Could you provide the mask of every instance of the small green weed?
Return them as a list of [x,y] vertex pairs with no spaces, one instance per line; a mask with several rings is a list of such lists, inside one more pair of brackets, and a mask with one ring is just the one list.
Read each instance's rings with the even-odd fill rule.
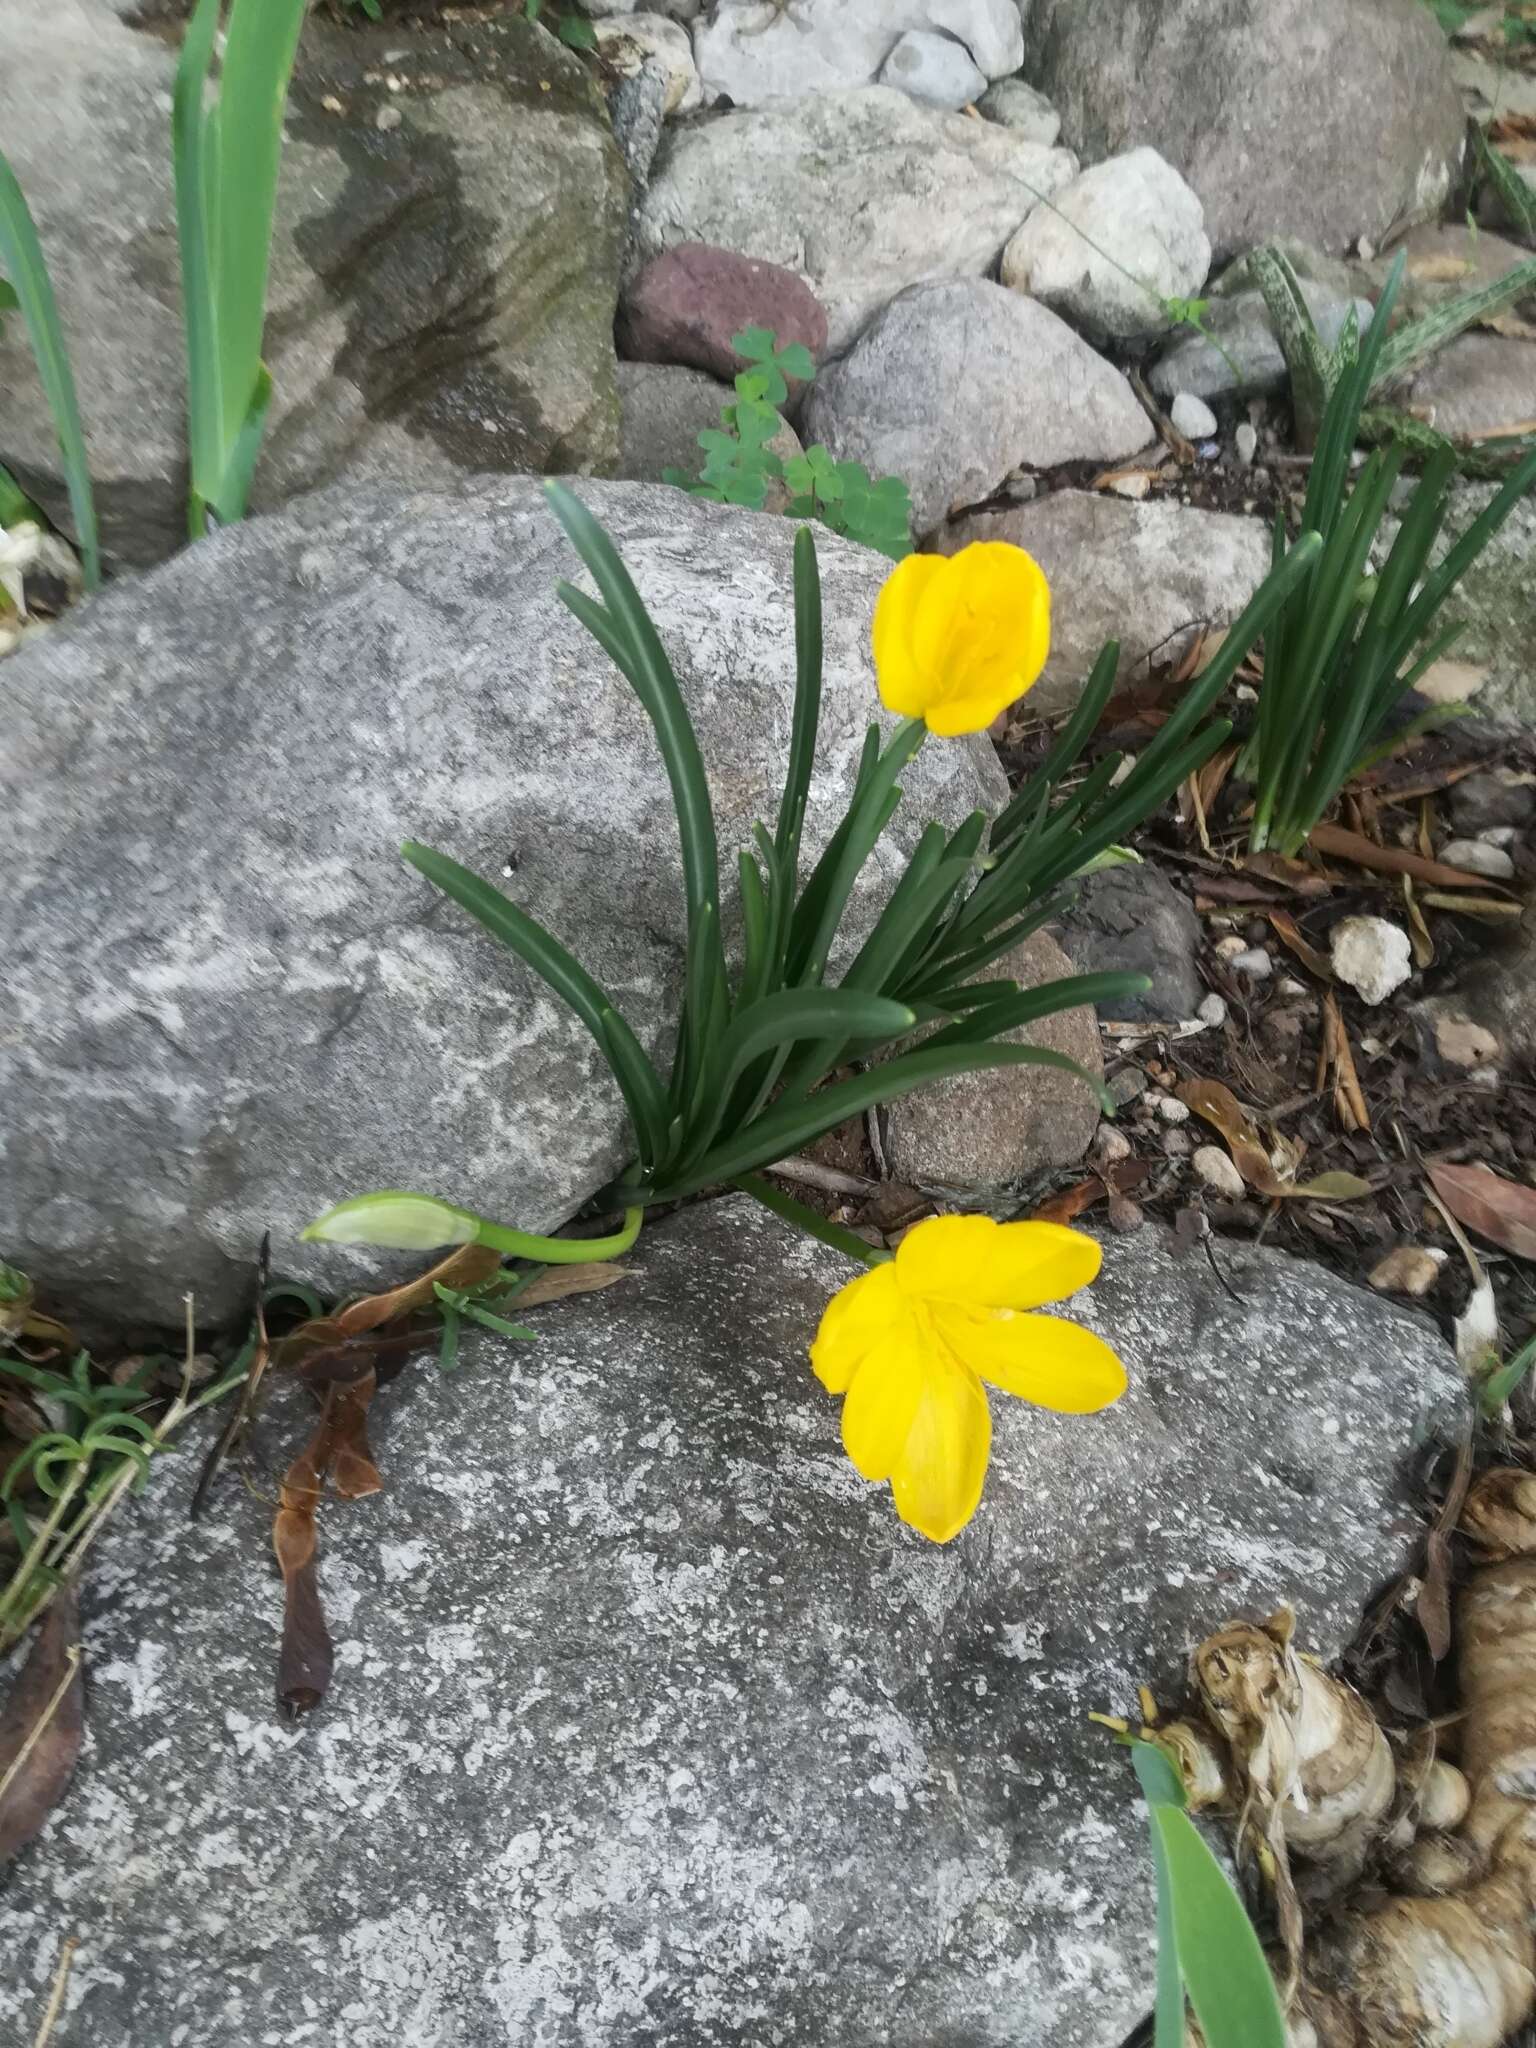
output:
[[764,510],[772,484],[782,484],[790,495],[783,509],[790,517],[811,518],[898,561],[911,552],[909,493],[903,479],[892,476],[874,481],[861,463],[836,460],[819,444],[785,461],[769,445],[786,425],[779,409],[787,402],[790,378],[808,384],[816,374],[810,351],[797,342],[780,346],[772,330],[754,326],[732,336],[732,346],[749,365],[735,377],[736,399],[722,408],[722,428],[705,430],[698,437],[706,459],[697,478],[675,468],[664,471],[664,480],[706,499]]

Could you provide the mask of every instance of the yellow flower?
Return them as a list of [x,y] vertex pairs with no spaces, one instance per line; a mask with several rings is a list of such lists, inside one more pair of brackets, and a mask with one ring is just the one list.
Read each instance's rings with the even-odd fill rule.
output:
[[975,542],[951,557],[914,554],[900,562],[885,582],[875,608],[872,637],[879,692],[887,709],[904,716],[921,717],[935,735],[950,736],[983,730],[1035,683],[1044,667],[1050,644],[1050,592],[1043,570],[1026,551],[1006,542]]
[[1019,1313],[1067,1297],[1096,1278],[1102,1256],[1097,1242],[1081,1233],[1046,1222],[997,1223],[979,1215],[926,1220],[904,1238],[895,1257],[848,1284],[830,1301],[811,1349],[812,1368],[830,1393],[843,1395],[842,1433],[845,1450],[862,1477],[890,1481],[900,1517],[935,1542],[946,1542],[967,1524],[978,1505],[989,1460],[991,1421],[983,1382],[1060,1413],[1090,1413],[1112,1404],[1126,1390],[1126,1372],[1114,1352],[1092,1332],[1056,1316]]

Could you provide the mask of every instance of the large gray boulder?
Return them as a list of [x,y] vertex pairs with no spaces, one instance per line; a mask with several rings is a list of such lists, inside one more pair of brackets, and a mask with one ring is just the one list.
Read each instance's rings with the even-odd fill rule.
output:
[[1120,642],[1120,675],[1128,680],[1144,675],[1150,663],[1176,664],[1200,628],[1226,626],[1250,600],[1270,567],[1271,546],[1264,520],[1197,509],[1169,500],[1135,502],[1090,492],[1064,490],[1000,511],[973,514],[949,526],[938,545],[948,554],[975,540],[1004,540],[1023,547],[1039,561],[1053,587],[1051,656],[1031,696],[1031,708],[1047,713],[1072,707],[1105,641]]
[[[492,21],[372,33],[308,21],[288,109],[264,347],[275,389],[252,504],[259,509],[347,473],[414,483],[491,470],[612,471],[620,448],[611,338],[629,188],[599,95],[580,60],[511,12]],[[168,116],[176,53],[160,38],[125,27],[100,0],[50,0],[46,7],[0,8],[0,135],[38,221],[72,355],[108,556],[138,566],[168,555],[186,536],[185,370]],[[53,427],[20,318],[9,318],[0,341],[0,458],[61,522],[68,518]]]
[[[189,550],[154,574],[112,591],[5,668],[6,744],[0,758],[0,939],[8,1001],[0,1055],[0,1248],[75,1310],[173,1322],[186,1287],[210,1320],[245,1298],[250,1258],[269,1227],[279,1265],[339,1287],[374,1271],[355,1254],[296,1244],[299,1229],[330,1202],[374,1187],[419,1187],[535,1230],[570,1214],[622,1161],[620,1103],[583,1030],[533,978],[399,860],[399,841],[418,837],[505,886],[585,962],[653,1048],[676,1013],[682,962],[681,874],[670,796],[653,733],[633,693],[554,595],[579,566],[532,479],[486,479],[437,493],[341,486]],[[734,917],[735,852],[776,808],[788,745],[794,675],[790,521],[701,503],[664,486],[586,484],[583,492],[625,554],[669,649],[700,732],[717,806],[727,921]],[[822,534],[827,667],[822,746],[806,825],[809,851],[846,811],[865,725],[878,709],[867,638],[885,559]],[[905,779],[909,824],[878,847],[849,927],[863,927],[924,819],[1000,807],[1006,786],[985,741],[929,744]]]
[[1265,0],[1256,5],[1200,0],[1035,0],[1026,18],[1030,77],[1062,111],[1064,137],[1090,161],[1147,143],[1181,171],[1205,205],[1207,230],[1219,259],[1277,235],[1298,235],[1340,254],[1362,235],[1376,243],[1406,219],[1432,214],[1447,195],[1463,154],[1465,119],[1444,36],[1423,0]]
[[824,369],[808,396],[803,424],[808,442],[823,442],[839,460],[860,460],[873,474],[894,473],[909,481],[914,533],[927,535],[953,511],[984,501],[1018,466],[1045,467],[1076,460],[1114,461],[1145,446],[1154,432],[1127,379],[1047,307],[984,278],[915,285],[881,312],[844,358]]
[[681,242],[714,243],[792,270],[806,280],[827,310],[830,350],[842,352],[877,311],[908,285],[938,279],[981,276],[991,270],[1006,242],[1034,207],[1066,185],[1077,171],[1077,158],[981,120],[919,106],[888,86],[873,86],[733,112],[670,129],[659,151],[639,218],[637,245],[640,259]]
[[[804,1358],[820,1309],[851,1268],[739,1199],[690,1211],[645,1234],[623,1284],[539,1315],[538,1343],[475,1342],[451,1379],[420,1361],[376,1404],[374,1436],[387,1490],[322,1514],[320,1584],[338,1646],[331,1701],[297,1730],[277,1725],[271,1705],[280,1595],[268,1558],[268,1505],[229,1477],[199,1524],[184,1519],[192,1471],[171,1463],[117,1522],[86,1583],[87,1746],[72,1788],[0,1898],[0,2032],[30,2040],[66,1933],[80,1940],[53,2048],[254,2048],[258,2042],[340,2042],[355,2048],[712,2048],[783,2041],[894,2048],[1117,2048],[1152,2001],[1155,1889],[1128,1760],[1088,1714],[1136,1711],[1138,1684],[1175,1699],[1190,1646],[1234,1613],[1294,1599],[1307,1648],[1337,1654],[1375,1587],[1410,1563],[1419,1512],[1402,1467],[1460,1396],[1455,1362],[1428,1322],[1278,1252],[1223,1246],[1227,1293],[1199,1254],[1179,1262],[1156,1232],[1107,1243],[1104,1276],[1071,1307],[1122,1351],[1131,1391],[1101,1417],[1061,1418],[995,1395],[992,1473],[975,1522],[943,1550],[906,1530],[841,1455],[836,1412]],[[313,1418],[309,1404],[273,1412],[262,1434],[275,1460]]]

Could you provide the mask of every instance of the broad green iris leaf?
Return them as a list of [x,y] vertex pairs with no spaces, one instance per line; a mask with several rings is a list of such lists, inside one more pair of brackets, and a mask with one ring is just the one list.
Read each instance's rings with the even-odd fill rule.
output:
[[[1272,1975],[1246,1910],[1188,1815],[1182,1785],[1167,1755],[1153,1743],[1134,1740],[1129,1746],[1150,1814],[1158,1889],[1159,1953],[1155,2048],[1184,2048],[1183,1996],[1173,1989],[1178,1981],[1195,2010],[1207,2048],[1285,2048],[1285,2027]],[[1166,1958],[1169,1945],[1176,1960],[1171,1966]]]

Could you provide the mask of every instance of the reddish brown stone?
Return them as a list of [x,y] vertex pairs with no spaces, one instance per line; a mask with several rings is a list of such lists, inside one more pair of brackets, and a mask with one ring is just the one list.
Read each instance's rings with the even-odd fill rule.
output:
[[634,360],[691,365],[728,380],[744,365],[729,343],[732,335],[752,325],[771,329],[781,345],[799,341],[819,361],[827,342],[827,314],[806,282],[788,269],[709,244],[691,242],[662,251],[645,264],[624,293],[618,334],[622,352]]

